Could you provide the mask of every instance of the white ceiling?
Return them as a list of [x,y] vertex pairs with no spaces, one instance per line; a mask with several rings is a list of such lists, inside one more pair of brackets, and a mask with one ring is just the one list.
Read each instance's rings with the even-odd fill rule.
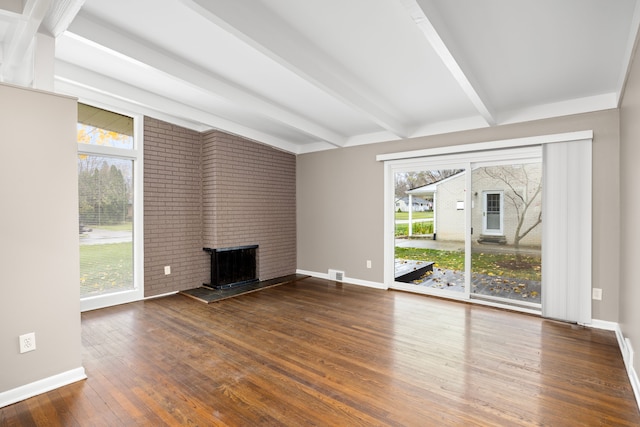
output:
[[30,72],[20,61],[32,54],[30,41],[36,31],[55,35],[55,91],[78,96],[82,101],[124,112],[141,113],[197,130],[218,129],[298,153],[504,124],[618,107],[638,30],[640,11],[636,0],[163,0],[0,0],[0,77],[7,82],[29,84]]

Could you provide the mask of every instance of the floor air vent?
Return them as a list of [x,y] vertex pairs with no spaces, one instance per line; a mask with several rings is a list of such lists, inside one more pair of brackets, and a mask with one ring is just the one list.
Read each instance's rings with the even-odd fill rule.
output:
[[342,282],[343,280],[344,272],[342,271],[333,270],[329,269],[329,279],[332,280]]

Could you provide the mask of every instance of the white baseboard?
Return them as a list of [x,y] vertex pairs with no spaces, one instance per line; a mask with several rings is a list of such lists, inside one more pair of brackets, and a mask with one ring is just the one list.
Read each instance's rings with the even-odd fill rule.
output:
[[173,292],[169,292],[161,294],[151,296],[147,297],[144,297],[143,300],[148,300],[160,298],[169,296],[174,295],[180,292],[181,291],[171,291]]
[[[369,281],[343,276],[342,283],[347,283],[357,285],[384,290],[389,289],[382,283]],[[329,273],[322,273],[298,269],[296,272],[298,274],[308,275],[317,278],[329,280]]]
[[633,365],[633,350],[631,346],[630,340],[626,339],[626,347],[629,355],[625,359],[625,363],[630,381],[638,404],[638,408],[640,409],[640,381],[637,373]]
[[631,342],[628,338],[625,338],[620,326],[617,322],[612,322],[593,319],[591,323],[584,326],[600,329],[614,331],[616,335],[617,340],[623,359],[626,369],[635,397],[639,410],[640,408],[640,381],[633,365],[634,353]]
[[317,278],[329,280],[329,276],[328,273],[321,273],[310,271],[298,269],[296,271],[297,275],[298,274],[311,276]]
[[13,389],[0,393],[0,408],[58,388],[87,378],[83,367],[79,367],[65,372],[42,379]]
[[603,321],[604,320],[593,319],[590,324],[584,324],[583,326],[589,327],[597,329],[607,330],[614,331],[619,330],[619,326],[617,322]]
[[373,288],[378,289],[385,290],[389,289],[382,283],[376,282],[363,280],[354,278],[344,277],[342,282]]

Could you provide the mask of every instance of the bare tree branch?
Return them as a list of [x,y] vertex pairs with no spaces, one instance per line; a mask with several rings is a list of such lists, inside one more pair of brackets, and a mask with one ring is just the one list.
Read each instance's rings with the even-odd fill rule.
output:
[[514,245],[517,249],[521,240],[525,237],[542,222],[542,212],[540,211],[535,221],[523,231],[523,228],[529,209],[541,193],[542,189],[542,184],[541,180],[535,183],[535,191],[528,197],[528,189],[531,183],[530,174],[525,164],[521,168],[517,169],[518,173],[516,175],[515,169],[509,169],[503,166],[483,168],[484,173],[489,177],[495,180],[498,180],[505,184],[508,190],[504,192],[505,198],[514,207],[517,219],[517,224],[514,236]]

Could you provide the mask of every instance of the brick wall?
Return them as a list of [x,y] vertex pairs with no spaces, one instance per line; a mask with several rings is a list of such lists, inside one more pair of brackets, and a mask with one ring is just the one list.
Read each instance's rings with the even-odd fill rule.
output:
[[[198,132],[172,125],[146,116],[144,122],[144,254],[145,296],[150,296],[197,287],[208,280],[209,274],[208,255],[202,251],[202,174],[201,161],[202,135]],[[171,266],[171,275],[164,275],[164,266]]]
[[[294,273],[296,269],[296,237],[295,156],[242,138],[215,131],[202,134],[145,116],[144,125],[144,254],[145,297],[194,288],[210,281],[209,255],[202,251],[203,247],[219,248],[252,244],[260,244],[258,273],[261,281]],[[164,275],[164,266],[171,266],[171,275]]]
[[258,274],[261,281],[295,273],[296,267],[296,156],[270,147],[217,131],[203,133],[203,211],[204,215],[203,242],[206,247],[220,248],[253,244],[259,244]]

